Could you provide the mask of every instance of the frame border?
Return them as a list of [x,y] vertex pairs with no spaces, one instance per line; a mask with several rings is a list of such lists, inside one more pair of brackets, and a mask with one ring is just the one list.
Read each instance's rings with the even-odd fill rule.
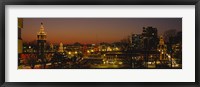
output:
[[[75,87],[86,86],[90,87],[95,86],[102,86],[107,87],[112,86],[119,87],[123,86],[128,87],[136,86],[137,87],[157,87],[164,86],[169,87],[167,86],[178,87],[200,87],[200,74],[199,76],[200,70],[199,68],[200,64],[199,55],[198,53],[200,48],[199,45],[200,41],[199,38],[200,30],[199,32],[200,26],[200,0],[31,0],[1,0],[0,2],[1,14],[0,19],[2,23],[0,23],[0,36],[0,63],[0,83],[1,87],[8,87],[6,86],[13,87],[27,87],[27,86],[31,87],[35,86],[42,87],[44,86],[49,87],[57,87],[57,86],[61,87],[68,86]],[[57,82],[9,82],[5,82],[5,33],[5,6],[8,5],[195,5],[195,54],[195,82]]]

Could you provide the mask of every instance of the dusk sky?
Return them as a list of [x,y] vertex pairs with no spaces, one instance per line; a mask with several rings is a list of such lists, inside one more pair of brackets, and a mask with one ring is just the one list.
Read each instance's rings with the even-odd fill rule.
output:
[[90,43],[108,42],[111,43],[117,41],[119,41],[129,35],[134,34],[141,34],[144,26],[145,27],[152,26],[152,27],[157,28],[159,36],[160,35],[164,33],[162,32],[164,32],[171,29],[176,29],[177,31],[181,31],[182,29],[182,19],[180,18],[23,18],[22,41],[30,41],[37,40],[37,32],[39,32],[41,23],[42,22],[47,33],[47,41],[51,43],[59,43],[61,42],[67,44],[71,44],[76,42],[85,43],[83,44]]

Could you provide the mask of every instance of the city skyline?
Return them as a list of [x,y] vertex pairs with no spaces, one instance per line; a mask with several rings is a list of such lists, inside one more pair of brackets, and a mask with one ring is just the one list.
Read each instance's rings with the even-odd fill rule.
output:
[[182,18],[61,18],[19,18],[18,21],[18,69],[182,69]]
[[151,26],[157,28],[158,30],[158,35],[162,34],[166,31],[171,29],[175,29],[178,31],[182,31],[182,19],[180,18],[23,18],[23,22],[22,37],[23,41],[28,42],[35,40],[37,40],[36,34],[39,32],[41,23],[42,22],[44,26],[44,31],[47,32],[47,39],[50,43],[57,44],[61,42],[65,44],[72,44],[76,42],[78,42],[84,44],[90,44],[104,42],[112,43],[113,42],[117,42],[125,38],[129,35],[134,34],[138,34],[142,33],[143,26],[144,27]]

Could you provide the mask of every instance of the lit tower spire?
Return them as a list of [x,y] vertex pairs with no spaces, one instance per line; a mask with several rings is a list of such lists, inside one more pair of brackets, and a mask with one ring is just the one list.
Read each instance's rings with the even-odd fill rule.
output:
[[162,36],[160,36],[159,44],[157,48],[160,53],[160,60],[166,60],[167,47],[164,42],[164,40]]
[[48,33],[44,32],[44,27],[42,22],[41,21],[40,31],[38,33],[39,36],[45,36],[37,39],[46,39],[46,34]]
[[42,21],[41,23],[40,32],[43,33],[44,33],[44,27]]
[[44,28],[43,23],[41,23],[40,30],[37,34],[37,51],[38,55],[37,55],[40,60],[41,58],[43,65],[44,63],[44,69],[45,67],[45,62],[46,58],[45,60],[46,45],[46,41],[47,35],[45,31],[44,33]]

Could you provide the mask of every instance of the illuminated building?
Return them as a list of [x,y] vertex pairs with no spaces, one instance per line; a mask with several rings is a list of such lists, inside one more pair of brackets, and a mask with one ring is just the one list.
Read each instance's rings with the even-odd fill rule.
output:
[[160,53],[160,60],[166,60],[168,58],[166,57],[167,51],[167,46],[165,44],[162,36],[160,36],[160,41],[159,42],[158,49],[157,49]]
[[63,53],[64,51],[63,44],[61,42],[59,46],[58,52]]
[[175,53],[182,50],[181,48],[181,44],[179,43],[175,44],[173,44],[172,47],[172,49]]
[[111,47],[107,47],[107,51],[112,51]]
[[51,42],[50,47],[50,52],[54,52],[54,46]]
[[46,41],[47,35],[45,31],[44,33],[44,28],[43,23],[41,23],[40,30],[37,34],[37,46],[38,58],[42,60],[43,62],[45,58],[45,56],[46,45]]
[[106,52],[107,50],[107,46],[108,48],[107,44],[103,43],[99,45],[99,51],[101,51]]

